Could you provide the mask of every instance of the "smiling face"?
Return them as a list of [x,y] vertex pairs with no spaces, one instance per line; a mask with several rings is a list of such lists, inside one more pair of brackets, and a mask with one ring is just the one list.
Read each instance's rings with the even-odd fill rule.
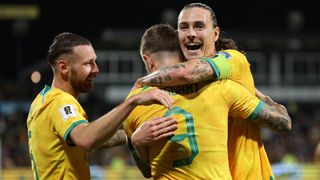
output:
[[178,19],[178,30],[179,42],[184,55],[187,60],[189,60],[203,57],[207,57],[211,56],[216,53],[215,47],[215,43],[218,39],[220,31],[219,27],[214,26],[213,23],[210,12],[206,9],[198,7],[190,7],[192,8],[183,9],[180,13]]
[[79,46],[75,46],[71,55],[70,54],[70,59],[71,71],[69,71],[70,83],[74,89],[78,92],[89,92],[93,87],[93,80],[97,75],[100,72],[96,63],[96,59],[97,57],[93,48],[91,45],[81,45]]

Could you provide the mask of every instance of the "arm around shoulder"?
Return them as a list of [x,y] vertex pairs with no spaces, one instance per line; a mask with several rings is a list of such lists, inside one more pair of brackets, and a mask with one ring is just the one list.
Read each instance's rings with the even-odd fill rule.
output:
[[215,73],[209,62],[205,60],[201,59],[192,60],[185,62],[176,64],[171,66],[163,67],[156,71],[146,76],[139,79],[139,85],[142,86],[148,85],[151,86],[160,86],[158,87],[171,86],[182,85],[194,83],[201,82],[208,80],[213,80],[216,78]]

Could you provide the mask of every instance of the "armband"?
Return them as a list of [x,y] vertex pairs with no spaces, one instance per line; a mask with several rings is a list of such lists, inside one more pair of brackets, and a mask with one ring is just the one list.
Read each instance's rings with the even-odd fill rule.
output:
[[207,61],[210,64],[214,71],[216,75],[216,80],[226,79],[230,77],[231,71],[230,63],[229,62],[226,57],[220,54],[217,54],[210,58],[201,58]]

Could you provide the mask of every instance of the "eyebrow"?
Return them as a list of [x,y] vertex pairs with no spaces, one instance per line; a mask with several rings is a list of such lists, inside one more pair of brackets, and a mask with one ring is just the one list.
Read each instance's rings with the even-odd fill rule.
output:
[[[205,22],[203,21],[193,21],[195,22],[192,21],[191,23],[197,25],[201,24],[205,24]],[[189,22],[183,21],[185,22],[181,22],[177,25],[185,25],[189,24]]]

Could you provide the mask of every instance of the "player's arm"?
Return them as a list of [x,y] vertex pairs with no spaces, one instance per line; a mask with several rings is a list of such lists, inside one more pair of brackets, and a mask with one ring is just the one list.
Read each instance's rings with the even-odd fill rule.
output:
[[127,136],[124,130],[121,129],[119,130],[109,139],[99,147],[99,149],[102,148],[110,148],[126,144],[127,142]]
[[147,121],[143,123],[140,127],[135,130],[131,137],[131,140],[129,137],[128,144],[129,148],[132,155],[139,169],[146,178],[150,178],[151,176],[151,168],[149,162],[148,156],[147,145],[157,142],[159,140],[166,138],[172,137],[174,134],[174,132],[177,128],[177,124],[176,120],[171,117],[163,117],[161,118],[156,118],[150,121]]
[[132,142],[131,139],[128,139],[128,145],[131,153],[138,168],[145,178],[151,178],[152,176],[151,171],[151,167],[149,163],[148,156],[148,152],[146,147],[145,146],[135,147],[133,146],[131,142]]
[[266,96],[260,91],[256,88],[255,89],[255,93],[256,97],[257,97],[261,100],[263,100]]
[[157,89],[153,89],[133,96],[129,98],[108,113],[104,115],[98,119],[90,123],[83,123],[76,126],[72,129],[68,137],[73,143],[81,147],[87,151],[91,151],[99,147],[113,136],[119,128],[122,123],[125,119],[130,113],[137,105],[149,105],[155,103],[159,103],[164,105],[170,109],[173,105],[173,101],[171,97],[166,93],[161,90]]
[[225,96],[226,102],[231,102],[229,114],[231,117],[238,118],[247,118],[253,123],[257,123],[262,126],[264,126],[270,129],[280,132],[291,130],[291,119],[288,114],[287,110],[284,106],[273,101],[270,97],[266,96],[261,100],[254,96],[245,88],[241,85],[235,82],[229,80],[221,84],[223,85],[225,84],[229,86],[221,86],[225,88],[220,88],[220,92]]
[[[170,137],[174,135],[174,132],[177,128],[177,124],[176,120],[171,117],[161,117],[159,118],[155,118],[149,121],[144,122],[134,133],[134,141],[136,145],[141,146],[150,144],[162,139]],[[129,143],[127,140],[128,139],[126,134],[124,130],[123,129],[119,129],[113,136],[104,143],[98,148],[109,148],[122,145]]]
[[265,95],[257,89],[255,87],[255,95],[266,104],[269,105],[263,109],[261,110],[264,110],[260,112],[262,117],[263,116],[268,116],[272,117],[267,119],[265,118],[261,119],[261,118],[256,121],[258,123],[271,129],[278,131],[286,131],[291,129],[291,120],[288,114],[286,107],[273,101],[270,97]]
[[258,118],[253,121],[255,122],[270,129],[280,132],[291,130],[292,127],[290,115],[289,117],[286,107],[273,101],[269,96],[265,96],[262,100],[264,103],[264,105],[259,113]]
[[244,66],[245,68],[249,67],[248,62],[244,56],[239,52],[234,52],[232,57],[228,52],[220,52],[209,58],[204,58],[196,59],[176,64],[171,66],[163,67],[156,71],[152,73],[137,80],[133,88],[136,89],[146,85],[151,86],[158,86],[162,87],[167,86],[172,86],[188,84],[206,81],[208,80],[225,79],[229,78],[238,81],[244,75],[240,74],[241,77],[237,77],[241,71],[242,73]]
[[176,64],[171,66],[163,67],[156,71],[148,75],[137,80],[133,89],[148,85],[151,86],[161,86],[159,87],[180,85],[195,83],[209,80],[225,79],[230,77],[230,72],[231,66],[229,61],[228,61],[225,53],[216,53],[213,57],[196,59]]
[[138,79],[135,84],[136,88],[148,85],[149,86],[160,86],[158,87],[181,85],[204,81],[208,80],[212,80],[216,78],[216,74],[208,61],[203,59],[196,59],[180,63],[170,66],[163,67],[157,70],[150,74]]

